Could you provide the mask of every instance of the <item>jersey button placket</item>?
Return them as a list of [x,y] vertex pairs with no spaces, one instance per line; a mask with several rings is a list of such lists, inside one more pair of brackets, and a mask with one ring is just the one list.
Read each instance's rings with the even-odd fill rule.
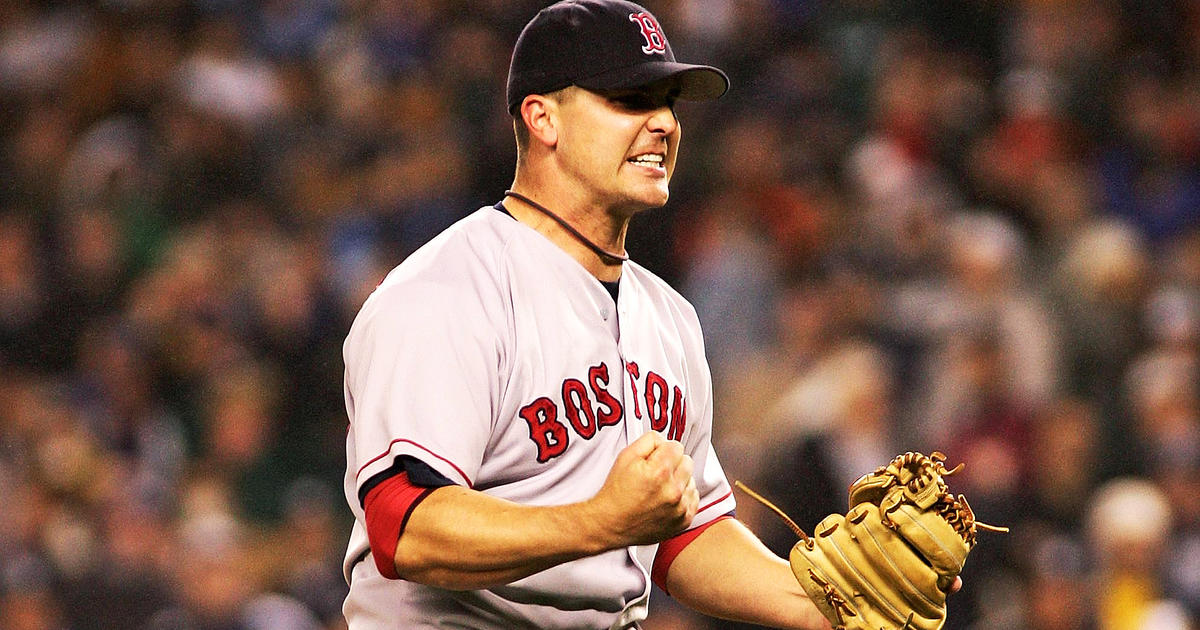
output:
[[[624,335],[618,339],[618,353],[621,360],[622,382],[625,428],[628,442],[631,443],[647,431],[646,422],[639,397],[640,377],[639,369],[632,369],[627,358]],[[619,316],[622,320],[626,317],[623,310]]]
[[629,310],[626,306],[628,291],[625,275],[621,277],[621,290],[614,304],[614,310],[616,315],[617,339],[617,348],[621,361],[623,401],[624,409],[624,423],[628,443],[632,443],[646,431],[643,418],[636,411],[640,408],[634,379],[629,370],[626,348],[626,337],[620,334],[621,323],[629,321]]
[[624,421],[627,443],[632,443],[645,432],[642,420],[636,413],[636,394],[623,350],[620,350],[622,365],[623,402],[624,408]]

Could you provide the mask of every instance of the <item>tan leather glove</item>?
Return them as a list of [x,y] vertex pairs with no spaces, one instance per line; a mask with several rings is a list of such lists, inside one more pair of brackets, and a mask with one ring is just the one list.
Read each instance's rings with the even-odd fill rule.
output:
[[[951,494],[943,478],[956,472],[945,469],[943,454],[935,452],[931,457],[909,451],[856,481],[849,489],[850,508],[846,515],[832,514],[819,523],[812,538],[787,519],[801,539],[793,548],[789,558],[793,573],[814,603],[837,630],[940,630],[946,618],[946,595],[974,545],[978,528],[1000,531],[1008,530],[978,523],[964,496]],[[753,495],[783,516],[782,512],[760,497]]]

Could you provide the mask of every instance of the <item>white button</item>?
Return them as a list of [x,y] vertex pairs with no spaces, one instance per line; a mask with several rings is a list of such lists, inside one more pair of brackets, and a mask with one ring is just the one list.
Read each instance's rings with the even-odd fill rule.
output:
[[609,314],[609,309],[606,307],[602,307],[600,313],[603,319],[607,320],[609,318],[610,312]]

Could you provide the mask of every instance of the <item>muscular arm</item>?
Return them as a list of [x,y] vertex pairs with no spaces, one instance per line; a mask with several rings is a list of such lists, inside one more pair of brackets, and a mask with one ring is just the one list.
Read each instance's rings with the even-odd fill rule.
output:
[[682,530],[694,517],[699,499],[692,476],[692,463],[678,445],[650,431],[624,449],[618,456],[601,490],[588,501],[560,506],[525,506],[454,485],[437,489],[415,507],[398,542],[394,558],[398,574],[405,579],[449,589],[477,589],[505,584],[564,562],[626,546],[658,542]]
[[595,554],[619,546],[617,538],[603,526],[588,502],[550,507],[524,506],[458,486],[447,486],[434,491],[414,510],[397,546],[395,560],[398,574],[405,579],[450,589],[474,589],[509,583],[560,563]]
[[680,552],[671,565],[667,575],[667,589],[675,599],[696,610],[715,617],[750,622],[772,627],[805,630],[829,630],[829,623],[810,601],[792,573],[788,562],[772,553],[741,522],[734,519],[726,519],[712,525]]

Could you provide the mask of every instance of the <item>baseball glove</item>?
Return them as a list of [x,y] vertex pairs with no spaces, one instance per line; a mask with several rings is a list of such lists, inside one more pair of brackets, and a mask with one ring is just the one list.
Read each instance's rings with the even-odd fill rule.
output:
[[811,599],[836,630],[940,630],[946,618],[946,596],[976,541],[976,530],[1008,531],[978,522],[964,496],[950,494],[944,478],[962,469],[946,470],[942,453],[934,452],[931,457],[909,451],[854,482],[849,489],[849,510],[846,515],[831,514],[817,525],[814,536],[809,536],[779,509],[738,482],[738,486],[782,516],[801,539],[792,548],[789,559],[793,573]]

